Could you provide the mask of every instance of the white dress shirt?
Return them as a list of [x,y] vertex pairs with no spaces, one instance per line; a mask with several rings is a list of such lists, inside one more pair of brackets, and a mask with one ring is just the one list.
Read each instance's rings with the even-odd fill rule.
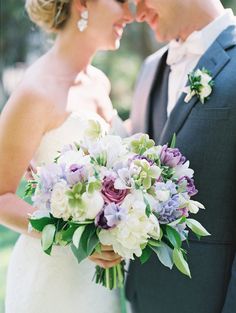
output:
[[168,97],[168,104],[167,109],[168,117],[171,112],[176,104],[186,85],[189,73],[193,71],[199,61],[201,57],[208,49],[220,34],[222,32],[230,25],[236,25],[236,18],[233,13],[232,9],[225,9],[224,13],[218,17],[200,31],[196,31],[191,34],[184,42],[174,40],[170,42],[167,60],[167,64],[170,65],[171,71],[169,76]]

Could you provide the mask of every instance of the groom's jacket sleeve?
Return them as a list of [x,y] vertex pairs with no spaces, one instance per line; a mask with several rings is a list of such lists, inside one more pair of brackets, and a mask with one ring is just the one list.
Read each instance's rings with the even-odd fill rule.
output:
[[232,267],[231,276],[231,278],[229,284],[225,301],[222,313],[235,313],[236,311],[236,254],[234,260]]

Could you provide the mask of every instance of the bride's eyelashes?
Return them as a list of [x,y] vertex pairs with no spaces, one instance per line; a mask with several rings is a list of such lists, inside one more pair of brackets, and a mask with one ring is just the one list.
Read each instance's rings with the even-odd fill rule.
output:
[[118,2],[123,4],[127,2],[129,0],[115,0]]

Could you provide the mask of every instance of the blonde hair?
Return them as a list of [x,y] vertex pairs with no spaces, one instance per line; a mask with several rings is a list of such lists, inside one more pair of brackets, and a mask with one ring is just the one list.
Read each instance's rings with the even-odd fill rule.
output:
[[26,0],[25,7],[27,12],[29,16],[32,21],[43,29],[48,32],[55,32],[63,28],[70,16],[70,7],[72,0]]

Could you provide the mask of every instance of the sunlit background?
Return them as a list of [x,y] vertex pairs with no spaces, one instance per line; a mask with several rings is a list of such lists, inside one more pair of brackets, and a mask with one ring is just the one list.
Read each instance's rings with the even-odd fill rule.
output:
[[[53,40],[43,33],[29,21],[24,10],[24,0],[1,0],[0,31],[0,71],[1,75],[0,84],[0,112],[12,92],[19,82],[26,68],[39,56],[51,46]],[[144,24],[133,23],[126,28],[120,49],[115,52],[102,52],[97,55],[94,61],[94,65],[103,70],[107,75],[111,81],[112,85],[111,97],[114,105],[117,109],[123,119],[128,118],[135,83],[139,70],[144,58],[156,50],[160,47],[155,41],[152,31]],[[6,272],[9,259],[12,248],[17,238],[17,234],[0,226],[0,313],[4,313],[4,303]],[[232,7],[236,15],[236,0],[226,0],[222,1],[226,7]],[[19,192],[21,195],[24,186],[20,186]]]

